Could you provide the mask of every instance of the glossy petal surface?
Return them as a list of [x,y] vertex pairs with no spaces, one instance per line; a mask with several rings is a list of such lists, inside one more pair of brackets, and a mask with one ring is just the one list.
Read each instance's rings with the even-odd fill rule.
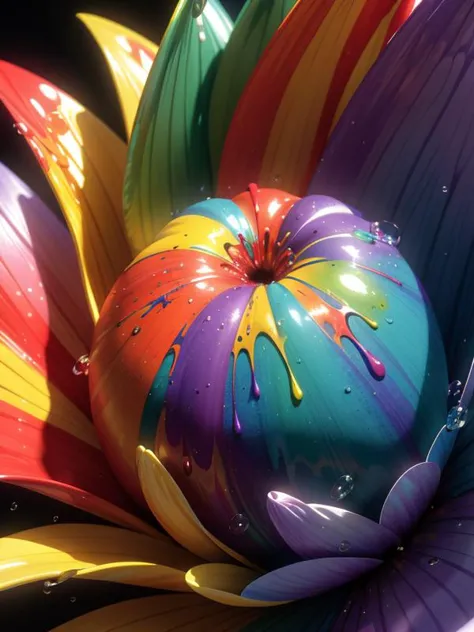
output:
[[80,578],[114,581],[174,590],[187,590],[183,574],[199,559],[189,553],[182,550],[166,536],[158,535],[154,538],[127,530],[95,525],[79,525],[69,524],[44,527],[21,532],[1,540],[0,588],[4,589],[35,581],[56,578],[67,572],[70,577],[75,570]]
[[380,518],[380,523],[400,536],[405,535],[416,523],[426,510],[437,490],[440,478],[440,467],[434,462],[425,462],[413,466],[400,477],[390,491],[383,506]]
[[333,195],[362,210],[368,219],[394,221],[402,230],[401,250],[421,280],[433,304],[444,337],[452,379],[465,380],[474,352],[474,296],[471,289],[474,272],[474,202],[471,177],[473,161],[472,146],[474,142],[473,110],[464,106],[471,99],[474,50],[472,39],[474,24],[474,2],[459,0],[446,2],[424,0],[407,25],[396,37],[355,96],[334,133],[311,185],[309,191]]
[[141,530],[152,530],[128,512],[134,510],[113,477],[100,449],[89,415],[89,397],[86,377],[73,375],[72,368],[77,358],[90,350],[92,324],[84,298],[73,243],[65,227],[31,190],[7,169],[0,165],[0,376],[0,476],[3,480],[30,488],[114,522]]
[[410,13],[414,0],[316,0],[298,4],[272,39],[250,79],[235,112],[223,150],[218,181],[218,193],[223,195],[236,194],[254,180],[262,186],[279,186],[299,196],[304,192],[332,129],[352,95],[390,37]]
[[14,117],[18,132],[23,135],[37,158],[59,201],[75,244],[86,294],[93,319],[97,320],[100,307],[117,277],[130,261],[130,253],[125,235],[122,216],[121,189],[125,167],[126,145],[108,128],[76,101],[44,79],[9,63],[0,62],[0,98]]
[[210,105],[210,145],[213,174],[217,176],[222,149],[233,114],[242,93],[250,76],[272,36],[295,4],[297,0],[247,0],[239,14],[228,43],[219,62],[218,70],[213,87]]
[[101,49],[106,59],[117,90],[128,136],[130,137],[138,106],[148,74],[158,50],[158,46],[143,36],[113,21],[94,15],[81,13],[77,16],[91,32]]
[[[113,469],[131,492],[136,493],[135,447],[140,444],[154,453],[180,489],[200,524],[220,542],[264,568],[296,561],[293,552],[285,546],[269,518],[265,503],[269,490],[279,489],[319,504],[337,506],[377,521],[384,501],[400,473],[425,459],[440,428],[445,425],[447,380],[439,332],[415,277],[395,247],[374,238],[367,223],[335,199],[320,196],[298,199],[285,192],[253,186],[232,200],[213,199],[193,205],[170,222],[118,280],[103,310],[91,356],[90,377],[93,414]],[[348,493],[335,497],[341,477],[352,482]],[[157,516],[160,509],[160,496],[152,493]]]
[[234,607],[265,607],[279,605],[283,601],[267,600],[257,600],[240,596],[245,587],[258,577],[259,573],[240,567],[227,564],[206,564],[190,569],[186,575],[186,581],[190,588],[202,596],[222,604]]
[[56,628],[51,632],[82,632],[86,629],[90,632],[165,632],[208,632],[213,629],[220,632],[242,632],[251,621],[256,619],[260,612],[247,609],[230,609],[225,606],[208,601],[196,595],[162,595],[158,596],[132,600],[97,610]]
[[180,0],[161,44],[142,98],[131,139],[124,188],[125,219],[129,238],[136,254],[151,243],[176,210],[182,210],[191,203],[209,195],[212,189],[208,134],[209,100],[220,54],[228,41],[232,27],[231,21],[218,0],[207,0],[200,16],[194,17],[195,3],[184,0]]
[[397,545],[398,539],[392,531],[377,523],[357,514],[336,507],[304,503],[296,498],[276,492],[271,492],[266,502],[271,520],[279,533],[291,549],[304,559],[341,556],[360,557],[371,556],[381,556],[386,550]]
[[255,580],[243,590],[242,596],[250,599],[276,601],[300,599],[320,594],[345,584],[374,569],[381,564],[381,560],[366,558],[348,558],[326,558],[299,562],[270,572]]

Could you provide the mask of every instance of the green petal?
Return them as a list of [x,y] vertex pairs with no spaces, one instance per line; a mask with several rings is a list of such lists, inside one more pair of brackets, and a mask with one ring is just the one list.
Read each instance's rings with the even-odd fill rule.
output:
[[199,15],[200,3],[190,0],[180,0],[164,37],[144,90],[131,138],[124,184],[124,212],[128,237],[135,251],[139,252],[152,242],[161,228],[169,221],[171,214],[210,194],[212,187],[208,139],[209,100],[219,58],[230,36],[232,28],[231,20],[218,0],[208,0]]
[[210,115],[210,145],[213,174],[217,173],[221,154],[228,128],[237,104],[245,86],[260,57],[273,35],[292,8],[296,4],[296,0],[247,0],[237,20],[230,39],[220,62],[212,93]]

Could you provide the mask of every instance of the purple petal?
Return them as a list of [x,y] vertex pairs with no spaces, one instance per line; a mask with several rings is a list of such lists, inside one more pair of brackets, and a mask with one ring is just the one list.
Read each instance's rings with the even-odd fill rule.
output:
[[448,431],[445,425],[443,426],[436,436],[430,449],[426,460],[437,464],[442,469],[444,468],[452,451],[457,438],[458,432],[456,431]]
[[277,530],[290,548],[303,558],[309,559],[323,557],[333,557],[337,555],[352,556],[380,556],[388,549],[397,545],[398,539],[394,533],[383,526],[364,517],[341,508],[315,504],[306,504],[295,498],[279,492],[269,492],[267,506],[270,517]]
[[366,558],[342,558],[338,557],[304,561],[280,568],[260,577],[248,585],[242,592],[242,596],[251,599],[269,601],[282,601],[299,599],[316,595],[345,584],[365,573],[372,570],[381,564],[381,560]]
[[428,506],[436,491],[440,480],[440,468],[436,463],[424,462],[411,467],[400,477],[389,492],[381,511],[380,523],[401,536],[405,534],[412,528],[422,515]]

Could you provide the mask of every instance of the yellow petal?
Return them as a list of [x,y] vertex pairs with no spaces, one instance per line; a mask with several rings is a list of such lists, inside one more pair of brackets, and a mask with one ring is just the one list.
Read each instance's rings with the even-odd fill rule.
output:
[[125,234],[122,213],[122,184],[125,167],[126,144],[100,121],[76,101],[47,81],[23,69],[5,62],[0,62],[0,97],[16,121],[17,130],[24,136],[37,158],[61,206],[77,251],[86,294],[93,319],[97,320],[100,309],[115,280],[131,260],[131,254]]
[[161,595],[147,598],[130,600],[94,611],[56,628],[52,632],[115,632],[209,632],[213,629],[217,632],[240,632],[260,615],[258,610],[242,609],[231,609],[215,603],[209,602],[195,595]]
[[92,34],[107,60],[117,91],[126,127],[128,137],[130,137],[139,101],[149,72],[158,50],[158,46],[143,36],[115,22],[95,15],[81,13],[76,16],[82,21]]
[[49,423],[67,432],[90,445],[98,448],[99,444],[94,427],[84,413],[79,410],[73,403],[42,374],[3,343],[0,343],[0,399],[24,412],[31,414],[38,419]]
[[49,580],[61,581],[70,576],[173,590],[187,590],[184,573],[197,561],[195,557],[177,546],[166,536],[152,537],[113,527],[84,524],[68,524],[36,528],[0,539],[0,589],[6,589],[36,581]]
[[259,574],[249,569],[228,564],[205,564],[190,569],[186,574],[186,582],[194,591],[206,598],[225,605],[243,607],[267,607],[279,605],[288,602],[263,601],[259,601],[239,596],[246,586],[257,578]]
[[153,452],[140,446],[137,450],[137,461],[138,473],[143,493],[150,509],[164,529],[181,545],[202,558],[212,561],[228,561],[229,557],[233,558],[245,565],[250,566],[249,561],[220,542],[205,529],[198,519],[175,481]]

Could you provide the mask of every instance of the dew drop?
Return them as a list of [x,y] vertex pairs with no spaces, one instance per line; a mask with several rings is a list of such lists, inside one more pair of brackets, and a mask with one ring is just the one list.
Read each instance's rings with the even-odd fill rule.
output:
[[71,596],[70,598],[70,602],[73,603],[77,602],[76,601],[76,597],[75,596]]
[[397,225],[387,221],[381,221],[379,222],[373,222],[371,225],[371,232],[377,240],[392,246],[398,246],[401,239],[400,230]]
[[346,552],[350,549],[351,545],[349,541],[345,540],[341,541],[338,547],[338,550],[341,552]]
[[457,524],[457,528],[460,528],[462,526],[462,522],[458,522]]
[[458,405],[461,397],[462,391],[462,384],[460,380],[456,380],[451,382],[448,388],[448,410],[450,410]]
[[190,476],[192,472],[192,463],[189,457],[187,457],[187,456],[183,458],[183,470],[186,476]]
[[208,315],[205,320],[208,322],[212,321],[211,320],[211,317],[212,316]]
[[59,521],[59,516],[55,515],[54,517],[53,515],[53,522],[56,523]]
[[444,193],[448,193],[448,187],[445,185],[443,185],[442,188],[442,192]]
[[250,335],[251,329],[250,325],[247,325],[246,332],[247,335]]
[[12,502],[10,506],[10,511],[16,511],[18,508],[18,504],[16,502]]
[[434,566],[438,564],[440,560],[436,557],[434,557],[429,560],[429,564],[430,566]]
[[188,301],[189,304],[193,303],[193,298],[189,298]]
[[344,474],[346,475],[341,476],[338,480],[334,485],[332,489],[330,494],[332,499],[339,501],[345,498],[353,491],[354,487],[354,480],[352,476],[348,474]]
[[397,551],[399,552],[403,552],[405,550],[404,547],[405,546],[401,546],[401,545],[397,547]]
[[301,358],[297,358],[296,361],[297,364],[301,364],[302,363],[302,359]]
[[73,374],[78,376],[81,375],[88,375],[89,371],[89,365],[90,363],[89,356],[85,354],[80,357],[75,363],[72,369]]
[[249,527],[249,520],[244,514],[240,513],[233,516],[229,524],[229,529],[233,534],[237,535],[241,535],[245,533]]
[[448,415],[445,428],[449,431],[453,431],[458,430],[463,427],[466,423],[467,419],[467,409],[460,405],[452,407]]
[[388,317],[386,319],[385,317],[385,321],[390,325],[393,324],[394,321],[393,318]]
[[142,327],[137,326],[133,328],[132,332],[132,336],[134,336],[138,335],[139,332],[140,334],[141,328]]
[[55,584],[55,583],[48,580],[46,580],[43,584],[43,593],[47,595],[51,594],[51,589]]
[[346,394],[350,394],[352,391],[351,387],[350,386],[346,386],[348,387],[345,387],[344,391]]

